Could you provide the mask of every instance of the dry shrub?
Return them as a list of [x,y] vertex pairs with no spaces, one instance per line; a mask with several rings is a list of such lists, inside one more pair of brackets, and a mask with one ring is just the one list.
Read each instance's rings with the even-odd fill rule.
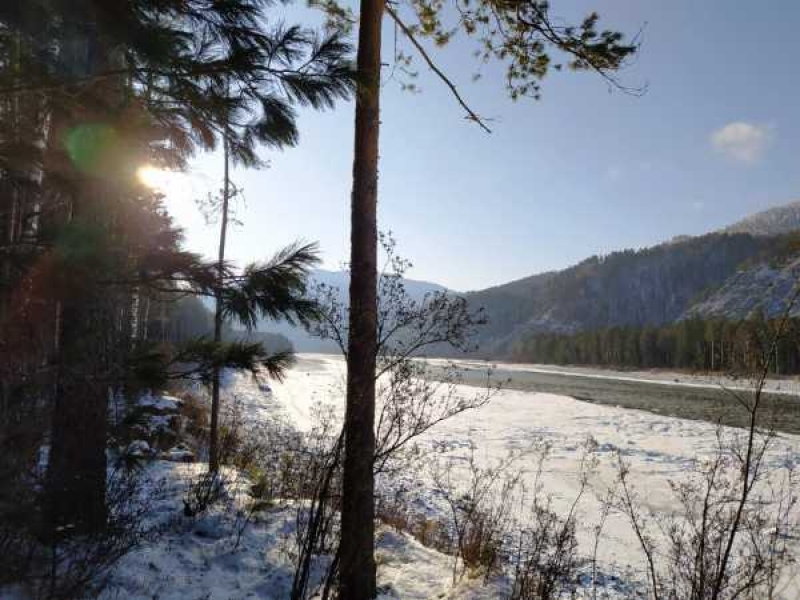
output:
[[[443,455],[433,461],[430,467],[434,488],[447,505],[447,518],[441,522],[426,520],[433,528],[429,538],[424,540],[418,529],[415,538],[453,556],[453,583],[468,573],[487,579],[491,576],[505,574],[509,583],[508,596],[513,600],[550,600],[572,596],[579,587],[579,571],[584,562],[579,556],[576,534],[576,512],[596,465],[594,441],[590,438],[584,444],[579,467],[579,489],[566,514],[562,516],[554,509],[552,496],[546,494],[541,479],[550,446],[544,443],[537,443],[527,452],[510,454],[504,459],[482,466],[476,458],[476,446],[470,443],[467,459],[454,461],[456,457]],[[534,460],[535,470],[530,474],[517,466],[523,457]],[[532,475],[532,485],[526,488],[524,475]]]
[[411,533],[419,542],[426,546],[442,551],[447,548],[450,543],[447,524],[441,520],[420,516],[412,520],[411,525]]
[[794,522],[798,492],[793,455],[771,464],[769,456],[777,436],[765,397],[765,387],[794,307],[800,296],[800,284],[796,284],[772,337],[764,346],[764,351],[752,376],[752,387],[744,391],[726,389],[733,407],[741,412],[749,426],[740,430],[717,428],[717,445],[708,458],[695,461],[687,476],[670,484],[678,509],[672,514],[657,514],[648,509],[637,493],[635,478],[622,455],[618,454],[617,483],[619,491],[619,509],[628,519],[646,561],[649,592],[655,600],[724,600],[774,598],[780,594],[781,571],[793,559],[787,544],[798,524]]
[[195,479],[193,483],[189,485],[184,496],[183,502],[184,508],[184,515],[188,517],[194,517],[205,512],[222,498],[224,490],[224,483],[219,472],[214,472],[206,471]]
[[410,508],[411,503],[405,488],[399,487],[390,495],[384,495],[378,498],[376,505],[376,518],[382,523],[400,533],[405,533],[410,535],[423,545],[445,553],[452,553],[452,541],[448,524],[446,520],[428,515],[413,512]]
[[[35,538],[30,535],[18,539],[28,553],[24,570],[15,573],[15,581],[26,588],[30,597],[45,600],[72,600],[76,598],[96,597],[105,587],[110,573],[119,560],[137,547],[158,535],[158,527],[149,524],[146,517],[151,512],[153,499],[160,493],[158,482],[149,482],[147,490],[143,486],[143,480],[138,470],[130,468],[124,461],[120,461],[116,468],[109,472],[106,498],[109,516],[104,528],[91,534],[74,535],[70,528],[42,529]],[[9,561],[13,555],[3,555],[3,561]]]
[[465,567],[472,572],[483,573],[487,576],[494,574],[500,567],[501,548],[503,544],[502,535],[503,531],[498,525],[494,512],[490,510],[473,510],[469,514],[464,526],[462,536],[459,541],[460,556]]
[[194,394],[186,392],[181,392],[175,395],[181,398],[183,402],[180,408],[180,414],[182,418],[182,434],[194,443],[198,451],[207,444],[207,440],[210,420],[210,408],[207,401]]
[[513,569],[513,583],[511,595],[512,600],[547,600],[559,598],[566,594],[573,593],[578,583],[577,574],[581,564],[575,532],[576,526],[573,514],[564,519],[551,509],[547,500],[543,505],[537,497],[531,506],[529,525],[519,528],[512,533],[510,546],[515,547],[515,551],[510,558]]
[[391,498],[378,498],[375,510],[376,519],[398,532],[411,532],[411,522],[412,517],[404,498],[402,491],[398,491]]
[[[688,600],[731,600],[737,598],[772,598],[776,596],[783,568],[793,560],[788,545],[796,525],[793,515],[797,501],[797,479],[793,463],[788,459],[779,467],[768,467],[761,457],[749,470],[744,472],[736,446],[723,445],[721,436],[717,451],[708,459],[696,462],[685,476],[669,483],[678,508],[673,512],[665,514],[648,509],[635,486],[635,477],[622,457],[618,457],[619,498],[616,506],[629,520],[647,562],[650,593],[657,600],[684,598]],[[758,453],[763,457],[769,444],[769,438],[763,438]]]

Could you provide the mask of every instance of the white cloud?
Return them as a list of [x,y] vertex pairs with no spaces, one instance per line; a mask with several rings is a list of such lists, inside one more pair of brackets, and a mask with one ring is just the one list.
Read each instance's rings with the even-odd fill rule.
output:
[[747,164],[755,164],[763,157],[772,139],[772,131],[769,126],[753,124],[744,122],[732,122],[714,132],[711,137],[711,142],[715,149],[724,154],[730,159]]

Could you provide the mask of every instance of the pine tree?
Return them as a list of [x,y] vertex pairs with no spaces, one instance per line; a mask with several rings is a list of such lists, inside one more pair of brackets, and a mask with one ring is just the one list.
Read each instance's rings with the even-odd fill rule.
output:
[[[436,65],[420,40],[427,38],[439,45],[445,45],[458,30],[477,39],[479,52],[484,61],[499,60],[507,66],[508,91],[512,98],[539,96],[539,82],[554,65],[547,51],[556,49],[569,55],[568,66],[575,70],[593,70],[613,82],[611,75],[636,48],[623,42],[621,33],[597,30],[598,15],[592,13],[579,26],[563,26],[551,15],[548,1],[530,0],[509,3],[486,0],[458,7],[459,20],[452,26],[446,23],[446,4],[417,0],[410,3],[410,23],[406,22],[395,5],[378,0],[361,0],[360,7],[357,65],[360,88],[357,96],[355,116],[355,146],[351,208],[351,251],[350,312],[342,515],[342,528],[339,596],[352,600],[366,600],[375,596],[374,527],[374,479],[371,465],[374,452],[374,421],[375,401],[374,376],[377,333],[376,311],[378,152],[380,109],[381,26],[385,11],[425,63],[448,87],[469,118],[488,131],[485,123],[465,102],[454,85]],[[324,3],[334,17],[347,13],[334,1]]]
[[[117,208],[139,192],[133,174],[142,163],[181,168],[197,149],[213,149],[223,137],[234,161],[246,167],[259,165],[258,145],[281,147],[297,143],[294,104],[323,108],[348,95],[353,85],[347,46],[336,33],[321,38],[309,29],[268,25],[267,4],[257,0],[134,0],[130,1],[58,0],[40,4],[14,0],[0,6],[1,29],[12,33],[27,57],[5,64],[0,76],[0,98],[13,102],[22,95],[42,106],[48,134],[43,145],[29,139],[29,146],[40,151],[30,157],[28,169],[40,164],[45,195],[25,208],[35,210],[38,229],[34,253],[37,263],[57,263],[49,283],[55,317],[57,374],[50,468],[50,496],[61,495],[51,506],[54,527],[91,530],[104,526],[106,388],[124,380],[126,368],[125,326],[118,333],[114,324],[131,317],[132,290],[180,280],[204,293],[213,293],[217,272],[212,266],[176,248],[174,232],[164,232],[167,239],[155,253],[146,255],[126,233]],[[250,319],[257,310],[271,312],[266,300],[286,300],[284,291],[275,289],[275,276],[287,282],[285,261],[239,275],[226,272],[229,309]],[[252,364],[260,349],[230,345],[223,350],[195,347],[196,357],[207,356],[212,364]],[[0,165],[17,160],[12,143],[0,143]],[[107,258],[121,247],[128,253],[116,261]],[[126,285],[109,287],[111,282],[126,281]],[[300,254],[313,261],[309,249]]]

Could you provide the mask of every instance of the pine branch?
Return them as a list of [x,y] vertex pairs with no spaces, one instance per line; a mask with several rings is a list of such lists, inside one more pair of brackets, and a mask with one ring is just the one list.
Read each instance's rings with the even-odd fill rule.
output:
[[487,133],[491,133],[491,131],[482,118],[472,110],[460,94],[454,84],[433,61],[429,54],[417,39],[411,30],[399,17],[390,2],[385,2],[385,10],[395,22],[404,34],[414,46],[423,58],[429,67],[450,90],[452,94],[468,115],[467,118],[476,123]]

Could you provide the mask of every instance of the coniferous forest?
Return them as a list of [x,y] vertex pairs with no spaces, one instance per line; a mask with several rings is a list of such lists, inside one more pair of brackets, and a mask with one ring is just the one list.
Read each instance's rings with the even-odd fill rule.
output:
[[[800,318],[791,318],[785,324],[779,319],[765,319],[761,317],[741,321],[690,319],[663,326],[627,327],[613,327],[569,334],[559,333],[532,334],[515,343],[510,355],[514,361],[564,365],[581,365],[628,369],[672,369],[747,373],[762,364],[765,352],[771,353],[770,372],[783,375],[794,375],[800,373]],[[773,348],[777,332],[782,326],[783,330]]]
[[[228,2],[4,2],[0,11],[0,448],[3,513],[0,553],[7,557],[0,582],[31,570],[38,542],[55,549],[74,535],[100,535],[116,527],[107,446],[116,435],[110,422],[109,399],[164,387],[170,381],[192,375],[205,380],[224,368],[282,370],[290,355],[244,339],[211,340],[200,298],[214,298],[226,321],[247,327],[259,315],[306,321],[315,309],[304,296],[305,274],[318,261],[314,244],[295,244],[240,269],[221,261],[211,261],[185,248],[181,231],[164,208],[162,191],[145,184],[141,169],[183,169],[194,154],[224,146],[226,158],[243,167],[258,167],[260,146],[285,147],[297,143],[294,104],[330,109],[336,100],[350,98],[353,86],[349,44],[337,34],[267,23],[264,4],[247,0]],[[46,470],[34,477],[43,444],[47,449]]]

